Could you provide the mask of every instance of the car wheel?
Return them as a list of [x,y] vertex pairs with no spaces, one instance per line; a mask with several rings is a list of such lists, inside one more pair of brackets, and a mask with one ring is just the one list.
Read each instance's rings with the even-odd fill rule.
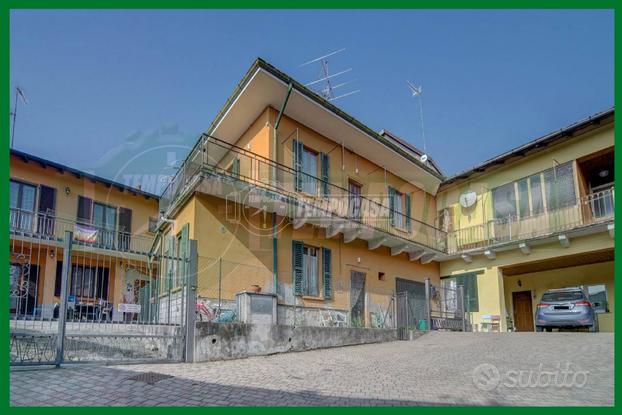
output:
[[547,327],[546,330],[546,332],[552,332],[553,329],[551,327]]
[[536,332],[543,332],[543,327],[539,326],[536,326]]
[[596,322],[594,324],[588,327],[588,331],[591,332],[598,332],[598,326]]

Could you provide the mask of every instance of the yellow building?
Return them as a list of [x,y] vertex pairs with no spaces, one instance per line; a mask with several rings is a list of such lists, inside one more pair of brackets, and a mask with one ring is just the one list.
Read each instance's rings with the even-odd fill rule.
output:
[[[160,197],[17,151],[11,150],[10,189],[11,314],[53,318],[58,300],[64,231],[74,231],[70,296],[95,318],[106,306],[111,320],[124,319],[118,304],[140,304],[155,298],[153,288],[171,312],[182,299],[185,261],[189,238],[198,241],[198,295],[202,300],[233,306],[237,293],[248,290],[276,294],[279,324],[390,326],[428,327],[426,306],[439,298],[425,298],[433,292],[445,295],[437,310],[449,320],[461,286],[470,330],[535,330],[534,314],[542,293],[547,289],[581,285],[590,292],[602,331],[613,331],[614,295],[614,189],[614,110],[606,111],[533,141],[447,179],[432,159],[388,130],[376,132],[260,58],[250,68],[207,130],[203,133],[174,178]],[[408,295],[408,317],[400,322],[400,294]],[[151,264],[148,254],[164,262]]]
[[472,292],[477,294],[470,314],[475,328],[488,331],[497,322],[500,330],[511,328],[522,331],[533,331],[537,325],[534,318],[536,308],[544,290],[572,286],[586,286],[597,311],[601,331],[613,331],[614,288],[614,110],[609,110],[537,139],[445,180],[436,196],[441,228],[447,232],[448,250],[440,265],[441,277],[456,277],[472,286]]
[[121,303],[138,303],[138,291],[155,275],[147,264],[147,255],[153,242],[153,233],[158,214],[158,197],[75,169],[16,150],[10,150],[10,201],[9,212],[10,234],[10,313],[13,318],[46,319],[57,317],[60,298],[60,278],[62,266],[65,231],[73,232],[72,264],[69,293],[75,312],[91,319],[121,320],[117,305]]
[[186,238],[197,239],[199,257],[198,296],[218,303],[234,301],[237,292],[257,289],[278,295],[278,324],[346,324],[376,326],[394,323],[396,292],[408,292],[417,309],[415,325],[420,325],[425,301],[424,281],[441,288],[463,286],[472,330],[534,330],[533,312],[544,289],[572,285],[586,285],[601,305],[600,330],[613,330],[613,109],[529,143],[453,177],[446,179],[431,158],[424,162],[420,151],[387,131],[376,132],[260,58],[249,69],[206,132],[202,134],[177,175],[161,197],[158,245],[163,253],[176,253]]

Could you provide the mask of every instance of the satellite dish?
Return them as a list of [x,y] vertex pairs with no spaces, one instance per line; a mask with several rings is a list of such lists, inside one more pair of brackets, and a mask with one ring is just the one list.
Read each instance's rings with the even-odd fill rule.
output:
[[459,198],[459,202],[462,207],[466,209],[471,207],[475,205],[477,201],[477,196],[475,192],[473,191],[469,191],[462,193]]
[[425,154],[423,154],[420,158],[421,162],[425,163],[426,161],[427,163],[428,158],[429,157]]

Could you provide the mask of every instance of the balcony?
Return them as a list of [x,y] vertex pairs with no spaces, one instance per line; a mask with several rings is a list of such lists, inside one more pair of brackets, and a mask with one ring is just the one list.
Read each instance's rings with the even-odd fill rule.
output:
[[146,235],[139,235],[108,228],[98,227],[91,224],[82,224],[72,220],[49,214],[40,213],[11,208],[9,214],[10,234],[12,238],[33,241],[38,243],[45,242],[59,244],[63,242],[65,231],[72,231],[74,246],[82,246],[97,249],[133,254],[140,254],[149,253],[154,238]]
[[210,194],[238,204],[249,206],[290,218],[295,229],[310,224],[325,228],[328,239],[342,233],[345,243],[358,239],[367,240],[369,249],[375,249],[381,246],[390,247],[393,255],[408,253],[411,260],[420,260],[425,263],[444,253],[446,249],[446,234],[433,226],[395,211],[391,213],[385,194],[376,198],[365,197],[310,175],[306,174],[244,149],[212,137],[203,136],[180,170],[165,190],[160,200],[160,211],[170,215],[177,205],[194,191]]
[[525,241],[530,239],[541,238],[592,227],[612,225],[614,218],[614,187],[580,197],[567,206],[546,211],[540,214],[525,217],[511,216],[495,219],[482,224],[449,232],[447,236],[447,248],[450,255],[462,252],[501,245],[508,243]]

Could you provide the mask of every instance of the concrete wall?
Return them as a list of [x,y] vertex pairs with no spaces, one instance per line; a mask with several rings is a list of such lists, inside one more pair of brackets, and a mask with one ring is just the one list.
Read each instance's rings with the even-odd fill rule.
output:
[[197,324],[195,336],[195,358],[196,362],[240,358],[295,351],[302,351],[323,348],[391,341],[397,340],[397,330],[391,329],[375,329],[324,327],[302,327],[279,325],[250,325],[239,323],[223,323],[219,324],[206,322]]

